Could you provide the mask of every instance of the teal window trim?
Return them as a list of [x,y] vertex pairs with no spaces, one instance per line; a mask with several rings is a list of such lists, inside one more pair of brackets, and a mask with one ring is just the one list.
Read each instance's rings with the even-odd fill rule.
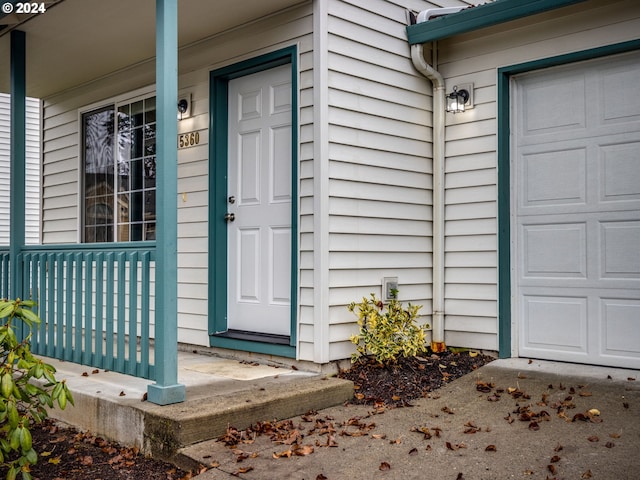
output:
[[411,45],[438,40],[536,14],[582,2],[586,0],[496,0],[496,1],[463,10],[459,12],[439,17],[419,24],[407,26],[407,32],[408,40]]
[[500,358],[507,358],[511,356],[512,331],[511,304],[511,235],[510,226],[511,216],[510,205],[511,191],[510,168],[511,161],[510,152],[510,125],[510,81],[512,76],[521,73],[628,52],[640,49],[640,39],[626,42],[604,46],[499,68],[497,81],[498,91],[497,99],[498,105],[498,172],[497,176],[498,188],[498,333],[499,354]]
[[[277,51],[255,57],[242,62],[215,70],[210,73],[210,124],[211,140],[209,144],[209,254],[209,325],[211,345],[295,358],[295,349],[297,335],[298,239],[298,64],[297,46],[292,46]],[[289,346],[217,337],[215,333],[221,333],[227,330],[227,227],[223,217],[226,212],[227,186],[228,131],[227,127],[228,111],[228,85],[230,80],[286,64],[291,64],[292,99],[291,136],[292,180],[291,229],[291,274],[290,309],[291,331]]]

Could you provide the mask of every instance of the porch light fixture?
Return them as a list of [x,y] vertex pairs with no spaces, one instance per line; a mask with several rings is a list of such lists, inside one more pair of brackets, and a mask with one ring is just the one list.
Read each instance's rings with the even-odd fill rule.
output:
[[468,104],[470,99],[470,94],[468,90],[464,88],[458,89],[458,86],[454,86],[452,92],[446,96],[447,102],[446,111],[452,113],[463,113],[465,110],[465,104]]
[[188,111],[189,107],[189,103],[187,99],[183,98],[181,99],[180,99],[177,105],[178,113],[178,120],[182,120],[185,115]]

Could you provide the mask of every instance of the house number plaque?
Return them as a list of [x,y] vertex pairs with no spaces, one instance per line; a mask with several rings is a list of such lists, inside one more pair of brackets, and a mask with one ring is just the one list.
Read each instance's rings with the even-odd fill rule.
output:
[[178,135],[178,148],[181,149],[199,145],[201,140],[201,136],[199,131],[195,131],[193,132],[183,133]]

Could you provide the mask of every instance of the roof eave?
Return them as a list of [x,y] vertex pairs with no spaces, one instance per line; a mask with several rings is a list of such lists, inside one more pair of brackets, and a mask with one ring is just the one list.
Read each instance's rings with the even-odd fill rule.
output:
[[473,7],[467,8],[459,12],[436,18],[419,24],[406,26],[408,41],[410,45],[425,43],[465,33],[479,29],[551,10],[582,2],[587,0],[496,0],[496,1]]

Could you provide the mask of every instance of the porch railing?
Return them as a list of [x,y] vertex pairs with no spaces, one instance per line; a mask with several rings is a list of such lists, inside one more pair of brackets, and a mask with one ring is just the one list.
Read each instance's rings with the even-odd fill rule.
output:
[[[22,267],[22,297],[37,301],[37,312],[43,322],[33,331],[32,351],[37,354],[149,379],[155,379],[155,369],[149,342],[153,335],[155,252],[155,242],[138,242],[122,246],[87,244],[26,246],[17,258]],[[10,265],[3,252],[0,252],[2,281],[4,287]]]
[[8,298],[9,296],[10,273],[9,266],[9,260],[10,256],[9,247],[4,246],[0,246],[0,298]]

